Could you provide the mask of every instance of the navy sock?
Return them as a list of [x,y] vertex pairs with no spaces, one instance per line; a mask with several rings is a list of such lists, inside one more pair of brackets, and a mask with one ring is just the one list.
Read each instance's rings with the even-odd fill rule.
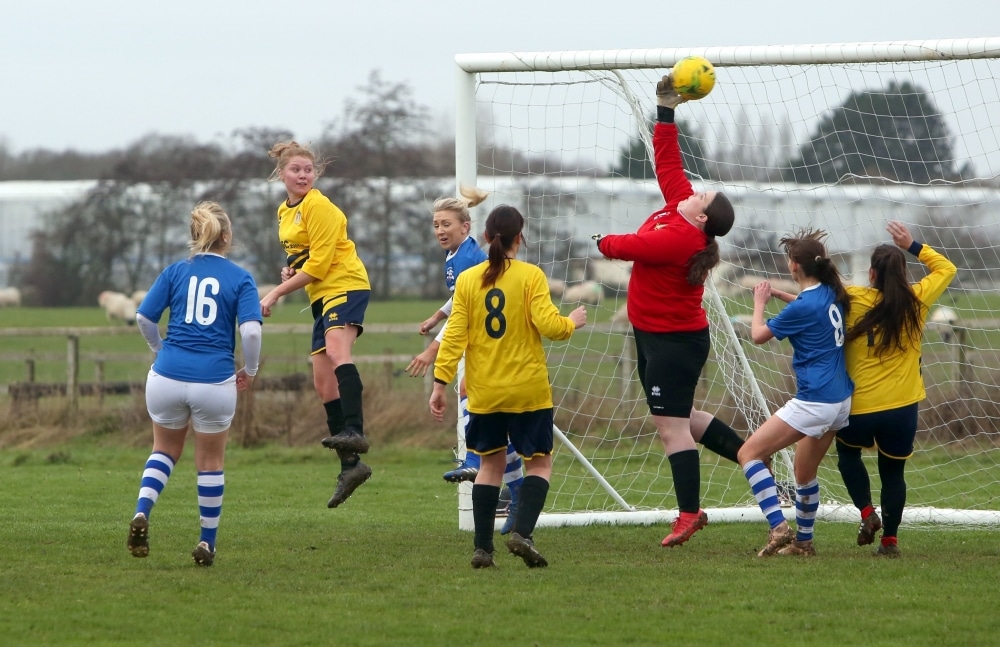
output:
[[870,478],[862,459],[862,450],[858,447],[850,447],[837,440],[836,448],[838,460],[837,466],[850,497],[855,506],[860,510],[872,504],[872,497],[870,485]]
[[878,469],[881,481],[881,500],[882,518],[884,526],[883,536],[897,536],[906,500],[906,485],[904,473],[906,460],[891,458],[879,453],[878,458]]
[[496,517],[496,510],[500,495],[500,487],[481,484],[473,484],[472,493],[473,514],[475,530],[474,544],[475,548],[482,549],[490,553],[494,552],[493,536]]
[[323,404],[326,411],[328,428],[331,436],[336,435],[342,431],[344,427],[344,418],[341,399],[336,399]]
[[342,364],[335,369],[335,374],[337,378],[345,427],[354,429],[359,433],[363,434],[363,422],[362,399],[363,385],[355,364]]
[[530,538],[543,508],[549,491],[549,482],[543,478],[529,474],[523,480],[520,490],[520,494],[513,531],[526,538]]

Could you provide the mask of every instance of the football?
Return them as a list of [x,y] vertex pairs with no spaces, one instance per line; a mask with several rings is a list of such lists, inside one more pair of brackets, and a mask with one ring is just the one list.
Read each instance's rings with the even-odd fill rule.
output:
[[715,73],[713,65],[705,58],[694,56],[690,56],[681,59],[675,63],[672,71],[674,88],[677,93],[682,97],[689,100],[697,100],[703,98],[709,94],[715,85]]

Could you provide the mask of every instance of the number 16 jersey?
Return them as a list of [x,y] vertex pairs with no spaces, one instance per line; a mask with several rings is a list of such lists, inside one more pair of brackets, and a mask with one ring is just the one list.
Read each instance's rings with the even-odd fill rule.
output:
[[453,307],[435,364],[434,377],[448,384],[454,379],[460,359],[465,352],[465,374],[469,411],[476,414],[499,413],[517,413],[552,408],[551,388],[541,336],[556,340],[569,339],[576,328],[572,320],[561,315],[551,299],[546,276],[537,266],[514,259],[493,286],[482,287],[482,277],[490,264],[483,262],[462,272],[456,282]]
[[180,381],[213,384],[223,382],[235,374],[234,351],[237,324],[249,321],[263,321],[256,285],[249,272],[218,254],[205,253],[172,264],[161,272],[139,307],[137,311],[154,323],[158,323],[164,311],[169,308],[170,314],[166,337],[152,367],[159,375]]

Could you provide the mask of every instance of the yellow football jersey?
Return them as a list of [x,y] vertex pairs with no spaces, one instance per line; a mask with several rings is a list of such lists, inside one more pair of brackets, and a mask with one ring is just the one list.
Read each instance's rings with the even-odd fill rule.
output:
[[465,375],[469,411],[476,414],[497,413],[520,413],[553,407],[551,389],[541,337],[558,340],[569,339],[576,328],[572,320],[561,315],[551,299],[546,277],[539,267],[513,259],[494,286],[483,288],[481,282],[489,262],[484,262],[462,272],[457,279],[452,312],[435,362],[434,377],[447,383],[455,378],[459,361],[465,353]]
[[343,212],[318,190],[314,188],[295,206],[289,206],[287,201],[283,202],[277,212],[279,238],[286,252],[288,266],[318,279],[304,287],[311,304],[319,298],[354,290],[371,290],[366,269],[358,255],[354,243],[347,237],[347,219]]
[[[904,352],[890,351],[879,357],[867,337],[860,337],[848,343],[845,350],[848,373],[855,383],[851,414],[862,414],[898,408],[922,401],[926,396],[921,373],[921,334],[909,341]],[[924,244],[917,258],[930,268],[930,273],[911,287],[921,303],[921,317],[925,322],[930,307],[943,293],[957,273],[955,265],[945,257]],[[851,304],[847,322],[848,330],[882,298],[880,291],[871,287],[847,286]]]

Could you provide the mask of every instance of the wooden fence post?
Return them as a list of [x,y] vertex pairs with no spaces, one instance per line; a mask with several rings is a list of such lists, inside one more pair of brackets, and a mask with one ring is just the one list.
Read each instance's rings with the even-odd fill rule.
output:
[[75,410],[78,404],[79,352],[79,337],[75,335],[69,335],[67,338],[67,393],[68,403],[71,410]]
[[98,398],[98,409],[103,409],[105,390],[105,361],[102,359],[95,359],[95,383],[94,387]]
[[622,336],[623,342],[623,347],[619,364],[620,395],[622,400],[629,399],[632,391],[632,375],[635,369],[636,363],[634,356],[634,344],[630,342],[630,338],[627,334]]
[[957,377],[959,394],[964,398],[968,398],[971,394],[971,383],[973,379],[972,368],[968,358],[967,335],[967,329],[964,327],[953,326],[957,348],[957,367],[958,373]]

